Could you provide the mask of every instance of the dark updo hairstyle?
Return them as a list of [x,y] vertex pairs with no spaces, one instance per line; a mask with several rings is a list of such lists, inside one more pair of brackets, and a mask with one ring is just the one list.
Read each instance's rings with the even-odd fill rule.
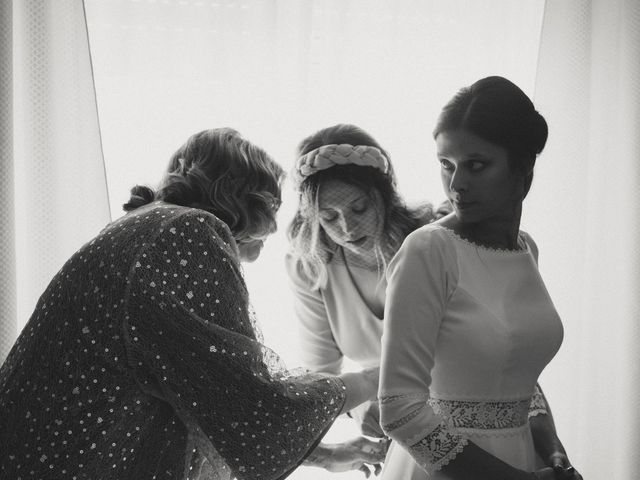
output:
[[525,182],[524,196],[528,193],[533,177],[533,171],[537,155],[542,151],[546,143],[548,133],[547,122],[536,110],[531,100],[519,87],[505,78],[498,76],[491,76],[479,80],[470,86],[461,89],[443,108],[433,133],[434,139],[440,132],[459,130],[464,130],[474,134],[483,139],[506,149],[511,167],[514,171],[524,176]]
[[[326,282],[326,264],[331,261],[338,247],[324,231],[320,224],[318,209],[318,196],[321,185],[331,180],[338,180],[359,188],[372,198],[377,191],[384,210],[377,213],[382,225],[382,237],[374,249],[379,265],[379,271],[383,272],[389,259],[394,255],[402,242],[411,231],[433,219],[432,205],[426,203],[411,209],[406,205],[397,190],[393,168],[389,160],[389,170],[386,174],[373,167],[352,164],[336,165],[313,174],[305,178],[298,187],[299,200],[297,209],[288,229],[291,255],[298,263],[304,275],[318,288]],[[338,124],[320,130],[301,141],[297,153],[302,156],[324,145],[341,144],[349,144],[355,146],[368,146],[378,148],[389,159],[389,155],[370,134],[355,125],[347,124]]]
[[132,188],[130,200],[123,205],[124,211],[131,211],[156,200],[208,211],[226,223],[235,239],[239,242],[271,233],[276,229],[275,215],[280,204],[283,169],[263,150],[242,137],[235,129],[219,128],[202,131],[191,136],[171,157],[166,174],[157,190],[138,185]]

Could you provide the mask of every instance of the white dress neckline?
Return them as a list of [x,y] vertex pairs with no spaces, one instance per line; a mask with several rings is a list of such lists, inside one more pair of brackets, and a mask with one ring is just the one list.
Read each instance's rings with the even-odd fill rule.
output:
[[501,248],[488,246],[477,243],[463,237],[451,229],[442,225],[435,225],[434,223],[433,227],[444,230],[449,236],[458,241],[474,248],[494,253],[505,254],[521,254],[530,252],[529,246],[525,239],[524,235],[522,231],[518,231],[518,248],[516,249]]

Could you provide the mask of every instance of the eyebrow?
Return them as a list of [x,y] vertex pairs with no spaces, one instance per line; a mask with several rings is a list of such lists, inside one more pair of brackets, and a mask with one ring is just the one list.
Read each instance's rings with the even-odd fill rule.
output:
[[[492,156],[488,156],[484,154],[480,153],[472,153],[465,156],[465,158],[461,161],[471,161],[480,159],[484,160],[488,160],[492,158]],[[445,160],[450,158],[450,156],[445,153],[439,152],[437,152],[437,155],[438,159],[445,159]]]
[[[368,199],[368,195],[364,194],[360,196],[351,201],[344,205],[351,205],[363,199]],[[322,211],[327,211],[334,210],[336,209],[332,207],[324,208],[320,207],[319,210]]]

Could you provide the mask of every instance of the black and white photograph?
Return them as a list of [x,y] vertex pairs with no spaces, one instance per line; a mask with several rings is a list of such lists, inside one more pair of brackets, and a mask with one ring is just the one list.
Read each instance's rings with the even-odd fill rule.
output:
[[640,467],[640,1],[627,0],[0,0],[0,480],[632,480]]

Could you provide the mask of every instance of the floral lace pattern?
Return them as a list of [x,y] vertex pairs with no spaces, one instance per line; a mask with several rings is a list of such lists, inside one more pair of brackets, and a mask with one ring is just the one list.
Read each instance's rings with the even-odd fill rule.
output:
[[[408,451],[419,465],[430,475],[452,461],[464,448],[468,444],[468,440],[461,429],[494,430],[516,428],[525,425],[532,414],[546,413],[546,404],[541,391],[537,387],[531,400],[483,402],[426,398],[424,403],[406,415],[382,426],[387,433],[403,426],[415,418],[429,405],[442,420],[432,431],[423,438],[408,446]],[[388,404],[407,397],[421,398],[423,394],[405,394],[401,395],[385,396],[380,398],[380,404]]]
[[532,417],[537,415],[548,414],[547,405],[541,390],[538,385],[536,385],[530,404],[528,408],[528,417]]
[[519,427],[527,422],[530,400],[503,402],[478,402],[435,399],[431,398],[428,402],[436,413],[449,420],[456,428],[491,429],[502,429]]
[[466,438],[459,434],[453,432],[446,424],[442,423],[435,428],[432,432],[422,439],[409,447],[409,452],[416,461],[429,475],[433,472],[439,470],[455,458],[463,449],[468,442]]

